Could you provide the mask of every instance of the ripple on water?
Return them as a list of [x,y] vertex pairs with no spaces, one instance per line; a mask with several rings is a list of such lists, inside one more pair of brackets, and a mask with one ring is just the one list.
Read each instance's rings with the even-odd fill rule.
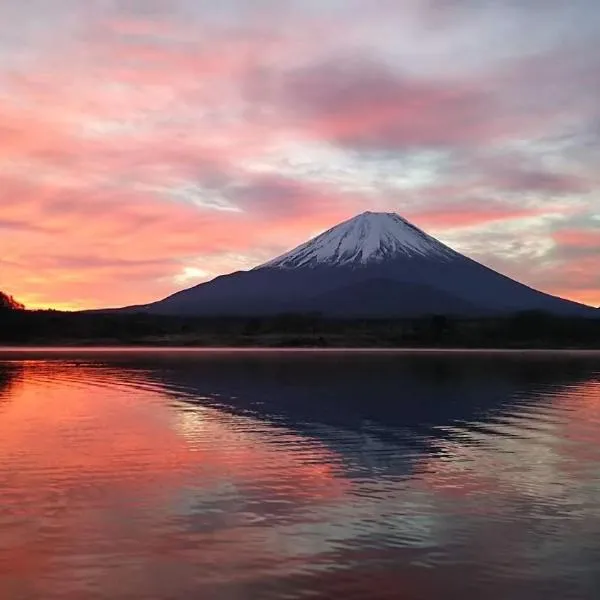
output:
[[23,359],[0,364],[0,585],[3,600],[71,599],[274,598],[461,598],[465,597],[571,599],[594,598],[600,554],[600,370],[598,358],[528,364],[525,359],[483,359],[340,356],[251,357],[156,358],[145,356]]

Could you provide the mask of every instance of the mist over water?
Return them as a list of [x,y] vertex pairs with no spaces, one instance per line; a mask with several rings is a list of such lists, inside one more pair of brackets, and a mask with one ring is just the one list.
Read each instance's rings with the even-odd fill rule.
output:
[[0,353],[0,595],[3,600],[130,600],[295,598],[412,599],[464,598],[569,600],[593,598],[600,581],[600,354],[258,352],[74,351]]

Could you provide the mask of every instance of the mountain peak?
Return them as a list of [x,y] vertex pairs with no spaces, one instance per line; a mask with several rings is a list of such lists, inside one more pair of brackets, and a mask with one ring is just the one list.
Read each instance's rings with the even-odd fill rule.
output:
[[333,266],[357,266],[378,263],[395,258],[417,256],[435,258],[439,260],[448,260],[455,254],[452,250],[425,233],[396,213],[366,211],[337,225],[289,252],[262,265],[257,268],[275,268],[290,269],[302,267]]

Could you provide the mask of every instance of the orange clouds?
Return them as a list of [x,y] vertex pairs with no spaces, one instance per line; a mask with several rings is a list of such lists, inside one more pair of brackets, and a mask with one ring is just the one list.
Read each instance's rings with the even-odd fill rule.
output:
[[[427,148],[465,153],[532,134],[548,123],[548,110],[533,114],[507,105],[505,95],[532,74],[512,63],[480,78],[462,75],[446,79],[404,73],[372,49],[356,54],[348,44],[366,34],[365,23],[345,13],[342,21],[332,13],[256,9],[229,14],[230,22],[207,10],[180,2],[154,6],[148,14],[134,8],[109,9],[100,5],[79,6],[57,39],[39,35],[39,44],[22,56],[17,68],[0,68],[0,286],[33,307],[88,308],[149,302],[177,290],[184,273],[203,272],[208,277],[236,267],[240,261],[227,263],[227,256],[242,257],[243,266],[251,266],[362,210],[374,207],[397,210],[426,228],[449,229],[478,226],[552,214],[543,198],[537,203],[474,201],[473,174],[485,162],[472,160],[456,183],[448,184],[434,159],[427,166],[429,181],[407,191],[368,177],[368,159],[358,164],[352,187],[343,183],[340,171],[326,161],[316,165],[308,145],[353,154],[399,153],[391,169],[403,171],[402,154]],[[588,178],[536,168],[520,169],[518,160],[487,169],[488,184],[508,193],[582,194],[592,185]],[[372,12],[376,21],[399,8],[382,5]],[[498,93],[498,80],[508,88]],[[403,202],[407,193],[415,202]]]
[[578,230],[574,229],[566,229],[555,232],[553,237],[558,244],[577,248],[597,250],[600,255],[600,225],[597,230],[582,229]]
[[600,307],[600,253],[593,254],[590,256],[585,256],[585,246],[577,248],[583,253],[580,257],[575,256],[565,260],[558,266],[553,274],[553,279],[559,283],[554,285],[550,284],[553,292],[559,295],[567,295],[587,304],[594,306]]
[[538,217],[547,213],[548,208],[530,208],[513,206],[493,200],[470,201],[466,200],[462,203],[445,203],[438,207],[417,209],[412,213],[407,213],[408,217],[414,220],[425,228],[444,229],[466,227],[472,227],[525,218]]
[[[348,212],[342,205],[302,214],[297,205],[322,197],[324,193],[292,185],[295,194],[270,199],[278,214],[269,219],[269,207],[257,208],[262,199],[255,194],[238,202],[235,194],[267,184],[250,180],[237,163],[264,150],[276,132],[267,130],[257,121],[232,116],[241,104],[231,87],[231,78],[241,79],[278,41],[249,34],[204,40],[192,27],[186,34],[185,27],[140,20],[111,22],[91,30],[92,35],[69,50],[83,53],[83,59],[52,55],[34,70],[5,78],[11,93],[0,97],[0,129],[4,134],[0,157],[0,226],[1,284],[32,307],[86,308],[144,302],[172,293],[186,261],[251,250],[260,246],[282,246],[295,230],[315,229]],[[145,36],[173,36],[173,45],[145,41]],[[214,189],[214,184],[241,179],[233,191]],[[228,112],[219,113],[222,103]]]
[[525,125],[514,118],[493,118],[494,100],[481,84],[465,81],[437,83],[431,81],[405,78],[380,64],[352,57],[347,60],[321,64],[292,74],[289,78],[284,80],[283,97],[278,100],[297,118],[302,130],[315,133],[317,137],[351,148],[388,150],[427,147],[460,146],[509,135]]
[[[341,205],[332,204],[328,209],[326,200],[309,188],[292,187],[293,194],[283,186],[270,188],[279,192],[284,204],[270,216],[268,206],[262,209],[253,202],[248,190],[246,197],[247,203],[254,204],[254,211],[219,211],[132,190],[77,190],[64,185],[46,185],[42,187],[6,178],[1,182],[8,193],[3,200],[1,228],[9,234],[1,238],[3,284],[29,307],[47,306],[54,297],[53,305],[65,308],[93,307],[144,302],[173,293],[179,284],[173,278],[183,271],[186,261],[193,262],[216,277],[209,265],[223,255],[246,252],[250,249],[271,245],[276,248],[285,247],[290,239],[301,239],[304,234],[345,216]],[[314,210],[303,213],[301,209],[316,201],[321,211],[316,219]],[[266,180],[251,193],[266,194],[270,183]],[[206,260],[196,263],[197,256],[204,256]],[[265,231],[264,224],[268,219],[269,228]]]
[[[182,202],[162,201],[149,195],[131,193],[109,194],[90,193],[82,196],[58,189],[51,193],[47,186],[43,197],[35,190],[21,187],[18,191],[19,200],[3,207],[10,233],[2,239],[2,278],[10,283],[10,290],[29,306],[49,303],[51,298],[65,298],[65,307],[94,307],[115,303],[132,303],[151,300],[174,291],[177,284],[169,278],[183,270],[184,261],[203,255],[207,256],[246,251],[265,243],[282,244],[294,234],[294,228],[306,229],[306,221],[293,215],[272,222],[268,233],[262,228],[261,223],[246,213],[228,213],[224,216],[216,211],[199,209]],[[37,229],[14,227],[11,223],[37,223]]]
[[551,277],[552,281],[547,282],[548,287],[557,295],[567,295],[583,303],[600,307],[600,230],[587,228],[558,230],[553,233],[553,239],[556,245],[557,264]]

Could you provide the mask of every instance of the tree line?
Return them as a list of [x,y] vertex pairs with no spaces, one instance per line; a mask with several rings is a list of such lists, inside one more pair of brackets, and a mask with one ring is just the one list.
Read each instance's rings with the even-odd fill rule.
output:
[[600,348],[600,318],[587,319],[559,317],[539,311],[523,312],[503,317],[468,319],[439,314],[410,319],[402,318],[372,319],[331,319],[318,314],[288,314],[260,317],[186,317],[151,315],[142,313],[69,313],[54,311],[27,311],[8,303],[0,304],[0,343],[6,345],[14,344],[43,345],[147,345],[222,346],[391,347],[537,348]]

